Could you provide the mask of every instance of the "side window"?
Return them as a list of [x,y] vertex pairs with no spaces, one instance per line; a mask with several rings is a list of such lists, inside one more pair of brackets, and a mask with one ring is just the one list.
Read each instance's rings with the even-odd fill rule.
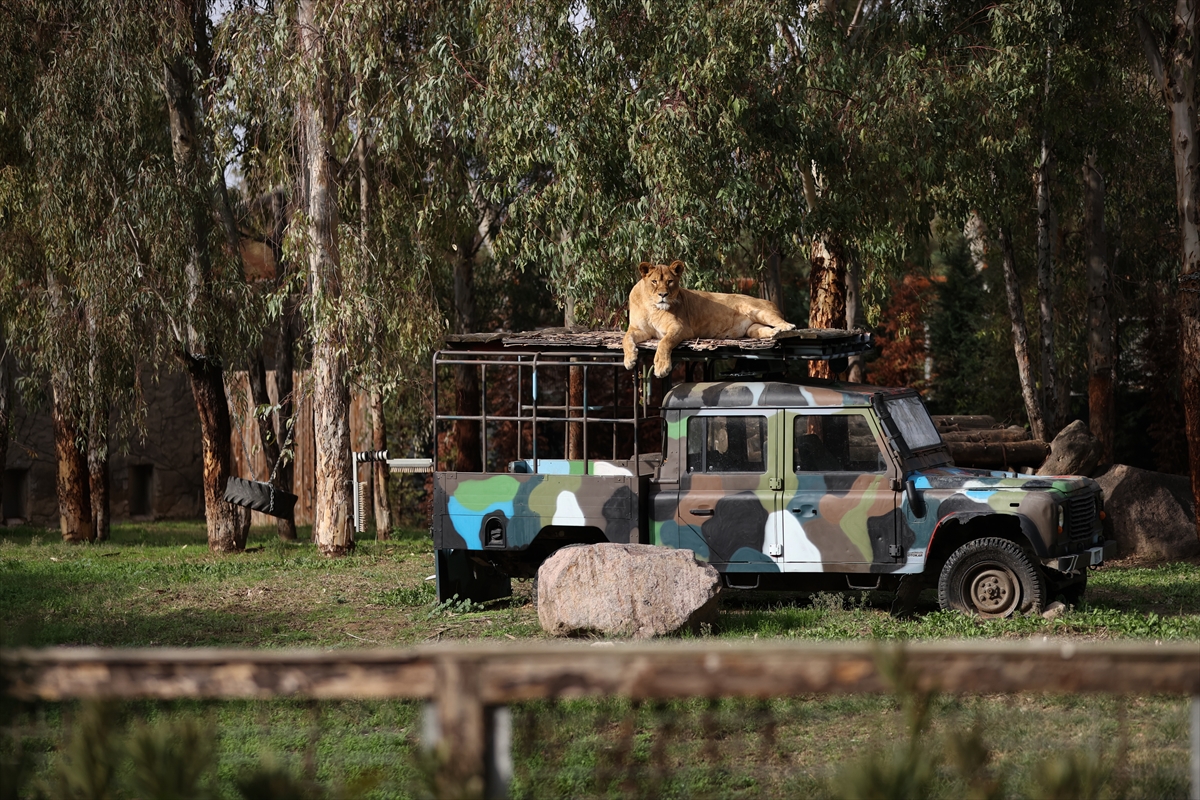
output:
[[793,435],[793,468],[795,472],[849,472],[882,473],[887,471],[887,459],[880,449],[864,414],[853,413],[833,415],[797,415]]
[[689,418],[688,427],[687,469],[689,473],[764,473],[766,463],[767,420],[765,416],[697,416]]

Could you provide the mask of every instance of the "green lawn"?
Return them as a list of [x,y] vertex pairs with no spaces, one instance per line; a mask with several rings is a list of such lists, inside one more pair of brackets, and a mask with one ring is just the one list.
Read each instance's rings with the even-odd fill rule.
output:
[[[432,556],[427,534],[402,530],[392,541],[362,541],[351,557],[333,560],[319,556],[310,542],[280,542],[271,529],[253,530],[246,554],[214,555],[206,549],[202,523],[117,524],[110,542],[100,545],[66,545],[51,531],[23,528],[0,529],[0,604],[5,610],[1,644],[16,645],[332,647],[407,646],[435,640],[543,637],[529,596],[530,582],[515,582],[514,597],[477,612],[435,606]],[[874,593],[819,594],[813,597],[726,592],[717,635],[724,637],[791,638],[821,640],[873,638],[1018,637],[1063,636],[1091,639],[1139,638],[1163,640],[1200,639],[1200,566],[1193,562],[1150,566],[1109,566],[1092,574],[1086,601],[1051,622],[1036,616],[1006,621],[983,621],[937,610],[928,593],[914,618],[900,621],[888,614],[888,597]]]
[[[1077,789],[1095,778],[1109,796],[1152,797],[1187,796],[1187,701],[1173,698],[1021,697],[934,699],[931,721],[914,750],[904,750],[906,712],[900,699],[861,696],[798,698],[774,701],[693,701],[636,707],[622,700],[527,704],[514,708],[515,797],[677,797],[834,796],[863,790],[854,782],[882,774],[926,777],[921,793],[946,798],[963,796],[971,779],[1009,797],[1037,795],[1058,782]],[[318,647],[408,646],[439,640],[542,638],[526,581],[514,584],[515,597],[483,608],[440,607],[434,602],[432,553],[426,533],[407,531],[386,542],[365,541],[350,557],[333,561],[317,555],[311,543],[279,543],[272,528],[252,531],[249,552],[221,557],[208,552],[200,522],[115,526],[111,543],[65,546],[53,532],[28,528],[0,529],[0,593],[3,645]],[[68,791],[49,782],[89,761],[68,742],[96,718],[94,741],[153,743],[194,762],[203,747],[180,744],[205,740],[215,748],[207,778],[216,797],[295,797],[296,783],[272,793],[236,788],[251,773],[285,774],[325,796],[421,797],[426,775],[419,752],[420,706],[409,702],[135,702],[93,713],[73,702],[9,710],[12,731],[21,743],[49,797]],[[1200,564],[1116,565],[1093,573],[1086,602],[1050,622],[1039,617],[987,622],[939,611],[927,595],[912,620],[893,619],[886,596],[863,592],[798,596],[726,592],[716,637],[836,640],[951,637],[1194,640],[1200,657]],[[991,767],[972,778],[954,765],[970,730],[981,730]],[[133,787],[137,774],[126,748],[111,755],[117,785]],[[149,796],[144,789],[127,788],[123,797]]]

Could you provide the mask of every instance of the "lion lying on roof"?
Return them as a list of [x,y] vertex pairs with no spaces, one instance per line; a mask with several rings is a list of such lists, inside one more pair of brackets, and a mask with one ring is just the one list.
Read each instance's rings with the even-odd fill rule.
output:
[[676,260],[668,266],[642,262],[639,267],[641,279],[631,290],[629,298],[629,326],[623,341],[626,369],[633,369],[636,361],[636,348],[639,343],[659,337],[654,362],[655,377],[664,377],[671,371],[671,351],[682,341],[693,338],[770,338],[777,331],[793,330],[796,326],[785,321],[774,304],[766,300],[741,295],[688,290],[681,286],[680,279],[684,270],[683,262]]

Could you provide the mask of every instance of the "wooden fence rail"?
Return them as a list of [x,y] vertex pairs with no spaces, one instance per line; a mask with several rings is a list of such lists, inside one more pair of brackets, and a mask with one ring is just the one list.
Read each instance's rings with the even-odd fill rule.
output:
[[19,699],[56,701],[72,698],[312,698],[316,699],[401,698],[428,700],[429,724],[442,764],[444,785],[491,796],[502,794],[509,762],[506,704],[537,699],[616,696],[642,700],[699,697],[765,698],[818,693],[888,693],[895,689],[887,675],[903,669],[917,688],[955,694],[1042,693],[1172,694],[1192,697],[1192,797],[1200,800],[1200,644],[1013,642],[791,644],[702,641],[591,647],[578,643],[496,646],[435,646],[405,650],[282,651],[213,649],[112,650],[81,648],[0,651],[0,680],[6,692]]

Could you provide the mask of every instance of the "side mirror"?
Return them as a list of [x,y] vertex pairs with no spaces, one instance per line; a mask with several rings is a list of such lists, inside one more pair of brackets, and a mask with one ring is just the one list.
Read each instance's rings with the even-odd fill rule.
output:
[[917,491],[914,480],[910,479],[905,482],[905,492],[908,504],[914,516],[918,518],[923,518],[926,514],[926,507],[923,495]]

